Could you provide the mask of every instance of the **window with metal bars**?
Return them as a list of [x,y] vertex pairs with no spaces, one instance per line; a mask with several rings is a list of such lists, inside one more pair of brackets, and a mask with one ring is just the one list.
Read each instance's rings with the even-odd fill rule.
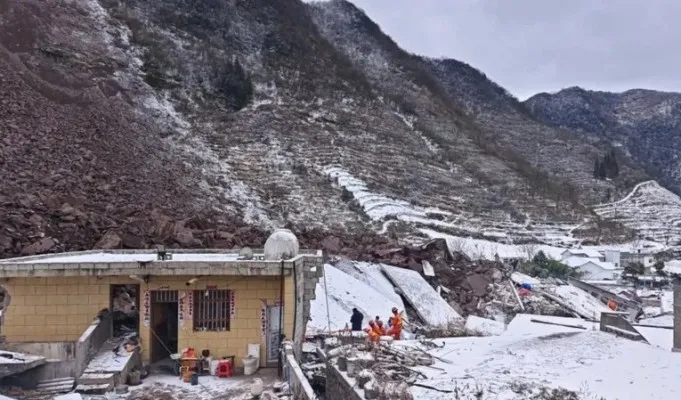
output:
[[230,290],[195,290],[193,294],[194,298],[193,311],[193,327],[194,331],[229,331],[230,327]]

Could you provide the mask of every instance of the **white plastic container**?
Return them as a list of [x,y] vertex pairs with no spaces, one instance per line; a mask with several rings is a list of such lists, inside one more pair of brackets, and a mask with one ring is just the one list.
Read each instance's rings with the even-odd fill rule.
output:
[[251,384],[250,388],[250,392],[253,397],[258,397],[262,394],[264,389],[263,385],[263,381],[259,378],[255,378]]
[[210,375],[215,376],[217,375],[217,372],[218,364],[220,360],[214,360],[214,359],[210,361]]

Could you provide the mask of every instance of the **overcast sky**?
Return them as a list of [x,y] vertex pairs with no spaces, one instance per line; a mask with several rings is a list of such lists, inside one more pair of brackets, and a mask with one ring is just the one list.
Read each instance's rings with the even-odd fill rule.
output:
[[464,61],[480,70],[522,100],[541,91],[554,91],[575,85],[598,90],[621,91],[636,87],[681,92],[681,0],[360,0],[350,0],[368,14],[387,34],[408,51],[435,57],[444,56]]

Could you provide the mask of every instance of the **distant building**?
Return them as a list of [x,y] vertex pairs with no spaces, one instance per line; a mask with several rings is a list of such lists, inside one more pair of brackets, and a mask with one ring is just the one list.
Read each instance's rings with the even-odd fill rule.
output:
[[583,274],[581,278],[585,280],[616,280],[622,275],[622,269],[611,262],[606,262],[596,258],[587,258],[575,256],[563,260],[563,263],[575,269]]
[[620,268],[622,267],[621,262],[621,252],[618,250],[605,250],[603,251],[604,257],[604,261],[607,262],[611,263],[615,265],[615,267]]
[[640,263],[644,265],[644,267],[648,268],[652,267],[655,262],[655,255],[650,252],[646,252],[641,249],[631,252],[621,252],[620,255],[621,265],[623,268],[633,263]]
[[568,249],[561,253],[561,263],[568,259],[574,257],[585,258],[589,258],[596,259],[602,261],[606,261],[604,256],[601,252],[594,250],[588,249],[584,249],[575,248],[571,249]]

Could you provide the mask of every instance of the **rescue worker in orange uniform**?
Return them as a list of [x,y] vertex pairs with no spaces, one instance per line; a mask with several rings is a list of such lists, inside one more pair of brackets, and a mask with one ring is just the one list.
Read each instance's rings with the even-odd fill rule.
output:
[[368,334],[368,340],[371,342],[378,342],[380,337],[380,335],[376,332],[376,328],[377,326],[373,320],[369,320],[369,326],[363,330]]
[[374,326],[374,332],[380,336],[385,336],[387,333],[382,321],[380,321],[380,320],[376,322]]
[[389,322],[390,329],[388,330],[387,334],[391,336],[396,340],[400,340],[403,323],[402,317],[399,313],[398,309],[395,307],[393,307],[392,310],[393,315],[390,317]]

